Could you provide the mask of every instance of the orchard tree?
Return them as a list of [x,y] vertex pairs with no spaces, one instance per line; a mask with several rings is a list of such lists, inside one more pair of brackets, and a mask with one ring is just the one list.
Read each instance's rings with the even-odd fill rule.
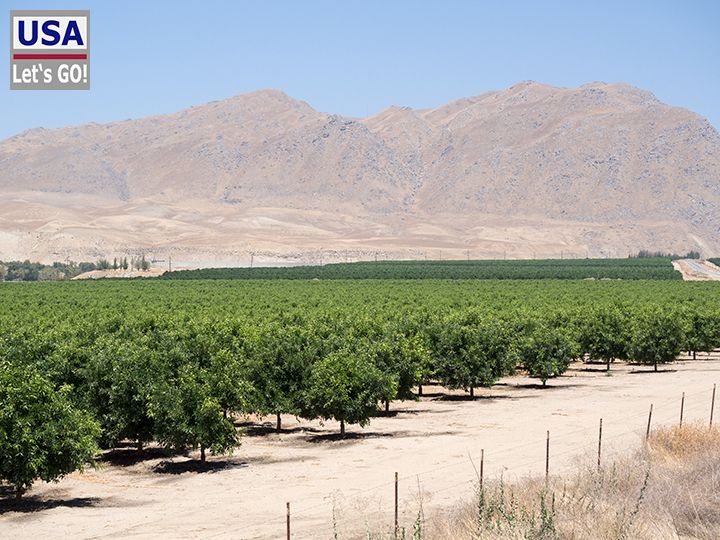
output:
[[308,383],[314,359],[317,353],[317,341],[312,332],[313,325],[310,324],[304,328],[296,325],[284,326],[273,322],[261,328],[249,339],[248,353],[243,370],[253,388],[253,410],[261,415],[276,414],[276,430],[281,431],[281,414],[286,413],[299,415],[302,408],[302,395]]
[[591,359],[603,360],[606,364],[606,370],[610,372],[610,364],[616,359],[627,359],[627,354],[629,331],[629,318],[617,307],[611,306],[597,309],[588,314],[580,332],[580,345],[582,350],[588,354]]
[[434,341],[435,348],[433,352],[435,367],[435,375],[444,387],[451,389],[462,388],[474,396],[474,388],[481,386],[490,386],[504,375],[512,371],[515,363],[513,354],[509,346],[509,340],[501,323],[487,320],[471,313],[448,318],[435,326],[436,337]]
[[567,370],[573,358],[577,357],[578,347],[561,329],[542,326],[537,326],[527,335],[519,338],[518,349],[519,357],[530,377],[540,379],[544,387],[548,379],[559,376]]
[[58,391],[34,369],[26,366],[21,367],[0,362],[0,480],[13,486],[18,500],[37,478],[49,482],[58,480],[65,475],[77,470],[83,470],[86,463],[92,463],[98,449],[96,440],[100,433],[100,428],[90,415],[74,407],[69,396],[70,387],[63,387]]
[[206,461],[206,448],[217,454],[231,453],[240,443],[239,435],[232,421],[227,418],[217,396],[213,395],[209,373],[190,362],[179,367],[176,373],[168,378],[157,382],[149,399],[149,413],[154,422],[156,439],[167,446],[182,450],[187,448],[200,449],[201,461]]
[[328,354],[313,366],[307,390],[305,394],[306,404],[302,415],[308,418],[334,419],[340,422],[340,434],[344,436],[346,423],[366,426],[371,416],[377,412],[379,401],[397,390],[397,380],[378,369],[363,351],[352,350],[345,348]]
[[211,353],[209,366],[207,370],[207,382],[209,386],[211,395],[215,398],[221,407],[224,418],[228,417],[230,413],[245,413],[251,410],[251,397],[254,391],[250,382],[245,379],[243,353],[235,349],[224,348]]
[[639,363],[654,366],[654,371],[658,370],[658,363],[668,363],[674,361],[679,354],[685,338],[679,313],[658,308],[648,308],[637,315],[633,325],[630,347],[631,359]]
[[389,411],[389,402],[395,399],[415,399],[412,389],[422,381],[423,366],[427,363],[427,359],[429,352],[420,338],[415,335],[407,336],[397,330],[391,323],[379,336],[372,338],[366,338],[358,341],[354,348],[363,351],[373,364],[390,378],[395,380],[397,384],[390,385],[386,388],[390,393],[383,397],[386,412]]
[[101,339],[97,344],[85,371],[85,401],[103,427],[102,441],[106,446],[111,446],[124,439],[136,440],[138,450],[142,450],[143,444],[152,440],[154,432],[154,423],[149,414],[149,397],[156,381],[161,375],[155,351],[144,346],[139,338],[134,340],[122,340],[115,337],[107,337]]
[[684,330],[685,338],[682,349],[692,352],[693,359],[696,360],[696,352],[710,352],[720,346],[720,312],[715,312],[704,310],[699,312],[698,308],[691,308],[690,310],[683,312],[682,316],[684,323]]
[[437,338],[439,334],[437,330],[438,320],[442,318],[435,310],[416,308],[412,314],[403,318],[399,324],[399,330],[411,343],[417,362],[416,368],[417,372],[417,396],[423,396],[423,384],[435,378],[435,363],[433,353],[437,345]]

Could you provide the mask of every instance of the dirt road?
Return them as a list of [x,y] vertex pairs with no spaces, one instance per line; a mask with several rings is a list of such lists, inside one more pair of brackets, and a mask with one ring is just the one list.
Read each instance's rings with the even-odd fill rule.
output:
[[469,455],[478,465],[481,449],[485,449],[485,474],[507,478],[544,472],[546,429],[551,433],[550,473],[560,473],[579,456],[594,456],[597,448],[598,420],[603,417],[603,459],[609,461],[613,452],[635,446],[644,435],[650,403],[654,403],[653,425],[671,423],[679,420],[681,392],[685,392],[685,421],[708,421],[713,382],[720,382],[720,355],[708,360],[701,354],[696,362],[679,362],[656,374],[645,368],[618,365],[608,377],[599,366],[574,365],[568,374],[543,389],[525,377],[509,377],[491,389],[480,390],[473,401],[460,393],[444,394],[438,388],[426,388],[427,395],[417,402],[393,403],[391,416],[375,418],[367,428],[350,427],[346,440],[337,439],[337,423],[299,422],[291,417],[284,418],[286,430],[279,434],[271,432],[272,419],[263,427],[250,428],[241,448],[231,458],[211,457],[209,469],[200,473],[184,456],[168,459],[153,453],[137,462],[131,449],[116,451],[100,470],[72,475],[57,484],[37,483],[21,511],[10,510],[6,501],[0,501],[0,536],[3,540],[35,538],[99,539],[104,538],[285,538],[285,501],[291,501],[293,539],[332,537],[334,516],[340,538],[353,538],[366,530],[389,531],[392,524],[393,472],[400,474],[400,522],[410,529],[417,513],[420,493],[426,513],[446,507],[471,494],[475,473]]
[[685,259],[681,260],[673,261],[673,266],[682,273],[684,280],[695,281],[720,280],[720,268],[709,261],[689,259]]

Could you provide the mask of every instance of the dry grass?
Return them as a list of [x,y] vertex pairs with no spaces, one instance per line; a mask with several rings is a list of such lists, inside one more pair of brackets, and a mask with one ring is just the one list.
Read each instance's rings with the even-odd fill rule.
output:
[[424,519],[421,532],[408,533],[403,537],[417,539],[534,539],[621,540],[693,539],[712,540],[720,539],[720,430],[697,425],[657,429],[646,445],[632,453],[618,458],[598,471],[595,463],[580,464],[573,474],[551,479],[547,487],[543,479],[533,478],[507,484],[501,480],[486,483],[482,490],[478,489],[473,500],[442,513],[437,513]]

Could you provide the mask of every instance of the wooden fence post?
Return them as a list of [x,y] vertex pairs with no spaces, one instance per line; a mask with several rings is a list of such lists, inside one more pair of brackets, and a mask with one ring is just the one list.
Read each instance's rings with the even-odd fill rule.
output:
[[649,438],[651,425],[652,414],[653,408],[653,404],[651,404],[650,407],[648,419],[646,434],[646,442]]
[[683,422],[684,406],[685,396],[685,392],[682,393],[681,403],[680,414],[680,418],[679,427],[682,427]]
[[546,485],[547,485],[549,477],[549,470],[550,448],[550,432],[548,429],[546,436],[546,448],[545,477],[545,481]]
[[713,387],[712,397],[710,413],[710,420],[709,425],[712,429],[713,421],[714,408],[715,402],[716,388],[716,384],[714,384]]
[[484,449],[481,449],[480,471],[479,486],[481,491],[483,489],[484,475]]
[[394,534],[396,539],[398,538],[399,528],[399,512],[398,489],[398,472],[395,472],[394,479]]
[[286,536],[287,540],[291,540],[290,516],[290,502],[286,502]]
[[598,446],[597,461],[598,471],[600,470],[601,466],[601,455],[602,435],[602,431],[603,421],[601,417],[599,424],[599,433]]

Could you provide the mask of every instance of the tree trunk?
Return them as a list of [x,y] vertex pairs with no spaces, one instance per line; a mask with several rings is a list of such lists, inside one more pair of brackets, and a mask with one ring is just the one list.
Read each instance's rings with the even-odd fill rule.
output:
[[611,360],[609,357],[606,361],[606,371],[609,372],[610,370],[610,366]]
[[340,431],[341,437],[344,437],[345,435],[345,421],[341,419],[340,422]]
[[474,387],[471,386],[469,390],[469,393],[471,398],[474,397]]
[[546,384],[547,380],[543,380],[542,382],[542,386],[545,387],[546,387]]
[[22,500],[21,499],[24,492],[24,488],[20,487],[21,486],[16,486],[15,491],[15,497],[16,501]]
[[136,446],[137,452],[142,452],[143,450],[143,441],[141,440],[137,440],[137,444]]
[[281,417],[281,413],[277,412],[279,413],[276,413],[276,431],[279,432],[281,431],[282,425]]
[[387,398],[385,401],[385,411],[386,413],[389,412],[389,401]]
[[422,384],[419,384],[418,387],[418,396],[422,396],[423,394],[423,388]]
[[693,351],[692,354],[693,356],[693,360],[696,360],[696,351]]
[[654,364],[654,371],[657,372],[658,370],[658,365],[656,361]]
[[204,463],[206,460],[205,447],[202,443],[200,446],[201,457],[201,461]]

